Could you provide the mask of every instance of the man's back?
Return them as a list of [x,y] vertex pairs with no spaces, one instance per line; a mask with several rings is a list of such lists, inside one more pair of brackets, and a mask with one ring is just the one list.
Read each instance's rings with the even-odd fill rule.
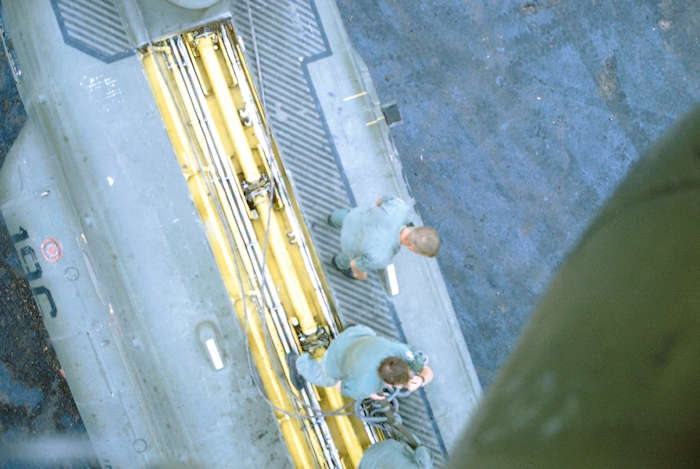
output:
[[341,244],[343,251],[351,258],[356,258],[356,267],[363,271],[375,270],[386,267],[400,248],[399,236],[401,229],[410,222],[410,207],[400,199],[394,198],[383,198],[380,206],[364,207],[357,207],[349,212],[344,220],[341,232]]
[[358,469],[432,469],[433,465],[431,453],[426,447],[419,447],[413,450],[408,444],[394,440],[385,440],[372,445],[365,453],[359,465]]

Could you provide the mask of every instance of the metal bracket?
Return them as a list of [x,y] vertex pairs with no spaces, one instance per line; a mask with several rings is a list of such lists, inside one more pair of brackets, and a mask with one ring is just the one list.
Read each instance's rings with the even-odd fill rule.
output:
[[238,111],[241,122],[244,127],[249,127],[254,124],[253,123],[251,119],[251,113],[247,104],[246,105],[243,109],[239,109]]
[[385,118],[386,122],[389,127],[399,124],[403,122],[402,117],[398,108],[397,102],[391,102],[382,106],[382,111]]
[[303,351],[305,352],[309,352],[316,349],[327,348],[330,344],[330,337],[327,331],[322,326],[318,326],[316,331],[310,334],[304,334],[297,320],[293,320],[292,324]]
[[241,184],[246,200],[251,204],[257,196],[270,192],[270,179],[266,174],[262,174],[261,178],[257,181],[252,183],[248,183],[247,181],[243,181]]

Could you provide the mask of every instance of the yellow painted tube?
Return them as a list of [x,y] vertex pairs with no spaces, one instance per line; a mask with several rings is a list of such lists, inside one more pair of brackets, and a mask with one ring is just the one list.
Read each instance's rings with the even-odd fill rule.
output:
[[[240,233],[236,228],[236,222],[229,206],[220,207],[221,213],[214,206],[204,174],[199,173],[184,123],[179,118],[178,107],[173,100],[152,56],[144,57],[144,65],[183,171],[188,170],[186,179],[201,218],[228,291],[233,300],[242,296],[236,278],[233,257],[223,223],[229,224],[236,245],[244,246]],[[300,278],[289,252],[289,242],[278,213],[270,210],[270,198],[262,193],[254,201],[262,226],[270,226],[270,246],[288,296],[305,333],[316,332],[316,322]],[[260,178],[260,171],[250,147],[258,142],[249,143],[236,109],[232,94],[224,77],[217,54],[209,37],[206,41],[200,40],[199,52],[202,60],[202,71],[206,71],[214,93],[213,99],[220,108],[221,119],[232,140],[238,161],[248,182],[255,182],[247,175],[251,173]],[[274,350],[267,350],[260,317],[250,304],[249,333],[252,355],[270,400],[280,408],[293,409],[289,396],[273,369],[269,354],[276,352],[279,358],[284,358],[284,348],[275,333],[273,338]],[[322,461],[323,454],[319,441],[304,432],[300,422],[276,412],[282,433],[296,467],[309,467],[313,465],[313,453]],[[345,448],[344,463],[345,467],[357,467],[363,452],[362,444],[349,417],[335,417],[334,438],[341,437]],[[174,70],[171,86],[182,94],[187,119],[197,123],[197,116],[187,98],[187,92],[178,70]],[[343,407],[343,399],[337,389],[324,389],[326,410]],[[196,124],[193,128],[195,139],[201,148],[206,150],[206,140]],[[212,188],[221,200],[226,200],[225,188],[215,179]],[[243,268],[249,276],[253,275],[252,261],[243,255]],[[234,303],[239,320],[243,325],[242,300]],[[206,167],[214,167],[207,151],[201,151]],[[270,314],[266,314],[265,319],[271,331],[274,327]],[[218,69],[218,79],[210,76]],[[231,132],[231,127],[238,128],[240,132]],[[229,108],[223,108],[223,102],[228,102]],[[160,91],[156,91],[154,83],[158,83]],[[203,41],[209,45],[202,50]],[[219,99],[220,92],[225,96]]]
[[[249,326],[248,328],[249,344],[252,356],[269,400],[279,408],[294,410],[288,395],[281,386],[273,370],[273,365],[269,356],[266,352],[265,343],[259,316],[255,313],[254,305],[246,298],[248,313],[247,321]],[[306,440],[303,435],[298,421],[274,410],[283,436],[290,452],[295,467],[307,467],[313,460]],[[242,325],[246,319],[242,301],[236,301],[234,307]]]
[[[232,253],[228,247],[228,240],[210,199],[201,174],[188,178],[188,184],[198,211],[206,229],[206,233],[219,268],[232,274],[235,270]],[[178,115],[177,108],[169,93],[161,91],[167,89],[152,54],[145,54],[142,59],[145,70],[153,89],[156,101],[181,164],[194,159],[188,144],[187,134],[181,120],[170,117]],[[248,331],[251,353],[269,399],[278,407],[292,410],[293,407],[286,392],[282,387],[275,373],[270,358],[266,352],[265,343],[259,316],[252,309],[253,305],[249,304],[252,313],[248,315],[249,326]],[[295,467],[309,467],[314,460],[299,422],[276,412],[279,425]],[[241,293],[233,275],[223,275],[225,284],[232,298],[240,297]],[[240,323],[244,324],[245,318],[241,300],[234,305]]]
[[[229,89],[212,43],[210,35],[199,39],[198,49],[214,91],[215,96],[226,126],[230,133],[236,151],[237,159],[243,170],[247,182],[254,182],[260,179],[261,175],[255,161]],[[294,265],[287,251],[289,245],[287,239],[274,215],[268,219],[270,198],[266,195],[260,195],[255,198],[254,203],[263,224],[270,227],[269,242],[277,262],[284,283],[302,330],[306,334],[310,334],[316,331],[317,324]]]
[[315,332],[317,328],[317,324],[312,314],[301,283],[298,277],[297,272],[287,251],[289,244],[287,237],[283,234],[274,212],[270,214],[270,200],[268,196],[261,195],[255,198],[255,204],[262,223],[267,227],[269,220],[270,233],[269,240],[270,246],[274,255],[296,315],[299,321],[300,327],[305,334],[310,334]]
[[[254,202],[261,220],[264,226],[269,226],[270,235],[269,242],[285,284],[289,296],[303,332],[307,334],[315,332],[317,325],[307,302],[302,285],[298,277],[297,271],[287,251],[288,247],[288,241],[277,221],[275,214],[269,211],[270,198],[265,195],[260,195],[255,198]],[[228,103],[229,109],[220,109],[229,130],[233,127],[238,129],[231,133],[234,139],[239,135],[246,147],[245,151],[238,150],[242,145],[234,142],[239,162],[245,173],[246,169],[254,166],[257,171],[248,142],[237,114],[231,115],[230,111],[235,109],[231,94],[221,72],[219,64],[209,36],[207,43],[199,42],[199,50],[210,80],[212,84],[217,101],[222,107]],[[363,449],[348,417],[336,417],[338,428],[353,466],[357,466],[362,456]],[[344,403],[340,393],[334,389],[327,390],[328,402],[331,408],[340,408]],[[242,158],[250,158],[251,162],[243,163]],[[219,74],[219,78],[212,78],[213,73]],[[246,180],[252,180],[246,173]],[[255,174],[259,177],[259,171]]]
[[[172,54],[171,48],[165,48],[165,52],[168,67],[172,70],[174,70],[171,74],[178,92],[179,96],[187,96],[187,91],[181,75],[178,71],[176,61]],[[189,99],[182,99],[181,101],[185,109],[186,115],[190,123],[197,122],[197,116],[192,104]],[[183,164],[193,171],[198,170],[195,158],[193,154],[193,150],[188,144],[186,154],[188,157],[187,161],[181,161],[181,165]],[[200,126],[196,125],[191,125],[196,141],[201,149],[206,148],[206,142]],[[178,119],[172,119],[181,125],[185,125]]]
[[227,129],[232,139],[236,153],[246,179],[250,183],[258,181],[261,175],[255,162],[250,148],[234,102],[227,84],[212,42],[213,34],[198,39],[197,49],[200,55],[205,68]]
[[[233,228],[230,231],[237,246],[244,246],[244,242],[236,226],[236,222],[230,207],[224,205],[220,208],[224,213],[224,217],[228,225]],[[187,96],[187,90],[181,75],[176,72],[172,74],[178,93],[182,96]],[[191,102],[184,98],[183,101],[189,122],[197,122],[198,118]],[[200,148],[207,148],[206,140],[199,126],[194,125],[193,129]],[[243,266],[243,270],[251,276],[254,271],[250,258],[247,256],[240,256]],[[222,185],[218,183],[213,185],[220,200],[226,200],[226,195]],[[202,156],[208,168],[213,167],[213,163],[209,157],[208,152],[202,150]],[[174,59],[168,52],[169,66],[174,67],[175,63]],[[194,156],[187,152],[190,156],[191,161],[187,164],[196,167]],[[228,259],[226,265],[233,266],[234,264],[232,260]],[[206,194],[206,188],[201,187],[201,193]],[[228,239],[223,239],[219,242],[228,242]],[[223,235],[223,225],[221,228]],[[207,202],[210,199],[206,197]]]
[[[306,247],[312,254],[312,258],[313,264],[316,270],[324,292],[331,291],[324,274],[322,267],[318,260],[318,256],[312,243],[307,243]],[[264,112],[259,95],[255,86],[248,86],[251,93],[263,128],[267,130],[267,117]],[[268,135],[269,139],[269,149],[272,154],[266,155],[276,161],[279,166],[283,167],[273,135]],[[235,66],[241,69],[245,78],[248,83],[253,83],[253,79],[249,69],[245,60],[239,60]],[[293,191],[288,191],[287,195],[292,202],[291,207],[293,211],[299,219],[304,219],[296,201],[296,197]],[[300,235],[306,239],[310,239],[310,235],[306,226],[302,222],[299,226],[301,231]],[[234,54],[239,57],[243,57],[243,53],[238,43],[233,43]],[[269,162],[263,155],[263,162],[266,171],[270,171]],[[282,171],[282,177],[287,186],[291,185],[285,173]],[[232,71],[234,65],[227,60],[226,62],[232,74],[235,76],[235,72]],[[258,144],[257,148],[260,155],[264,154],[263,146]],[[235,37],[235,33],[229,24],[228,28],[231,34]],[[326,297],[328,301],[332,303],[332,298]]]
[[[340,416],[335,418],[349,458],[354,468],[358,466],[363,453],[363,448],[353,428],[349,417],[345,416]],[[333,409],[340,409],[345,403],[339,391],[334,388],[325,388],[327,398],[329,406]]]

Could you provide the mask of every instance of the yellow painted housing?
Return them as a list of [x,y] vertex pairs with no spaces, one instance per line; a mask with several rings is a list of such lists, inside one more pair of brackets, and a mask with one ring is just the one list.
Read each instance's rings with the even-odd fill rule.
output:
[[328,413],[348,403],[335,388],[317,388],[299,393],[288,384],[285,353],[300,351],[295,325],[305,334],[317,333],[319,326],[333,334],[339,327],[330,306],[324,279],[291,191],[273,141],[266,127],[264,113],[231,23],[224,23],[176,36],[141,50],[141,59],[161,114],[239,321],[247,332],[249,348],[265,391],[276,415],[295,467],[356,467],[369,440],[364,425],[354,417],[323,416],[316,408]]

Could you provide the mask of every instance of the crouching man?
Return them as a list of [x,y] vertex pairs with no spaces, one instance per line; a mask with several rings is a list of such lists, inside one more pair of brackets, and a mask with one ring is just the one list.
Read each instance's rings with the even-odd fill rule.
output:
[[421,354],[416,352],[408,345],[380,337],[371,329],[365,326],[353,326],[343,331],[333,340],[320,361],[315,360],[309,353],[298,355],[291,354],[286,357],[290,370],[290,380],[297,389],[302,389],[307,381],[317,386],[326,387],[336,386],[344,396],[360,400],[370,397],[377,400],[384,399],[382,391],[387,385],[414,391],[433,380],[433,371],[425,364],[427,359]]

